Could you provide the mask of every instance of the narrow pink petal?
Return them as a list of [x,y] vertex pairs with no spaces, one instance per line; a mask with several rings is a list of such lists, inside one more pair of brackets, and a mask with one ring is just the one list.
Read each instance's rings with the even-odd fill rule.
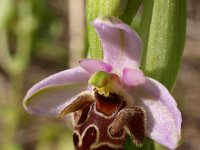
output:
[[135,87],[131,92],[133,95],[138,105],[140,105],[144,107],[146,111],[147,117],[147,129],[146,134],[151,138],[161,144],[171,149],[175,149],[178,145],[179,139],[180,141],[181,131],[181,125],[182,121],[181,114],[177,107],[177,105],[174,99],[169,92],[162,84],[155,80],[151,78],[146,78],[146,80],[145,84],[141,85],[136,91]]
[[140,59],[140,55],[142,48],[142,44],[140,39],[138,35],[135,31],[131,30],[133,29],[119,20],[119,19],[113,17],[108,20],[109,19],[101,19],[99,18],[94,21],[93,24],[100,38],[103,47],[104,53],[104,61],[112,65],[115,70],[118,71],[122,71],[122,70],[125,66],[128,67],[138,67],[139,65]]
[[136,68],[124,68],[123,71],[122,79],[124,83],[128,86],[136,86],[140,85],[144,83],[146,78],[144,76],[143,72],[140,70]]
[[87,71],[87,72],[92,73],[99,71],[111,72],[110,71],[112,70],[112,66],[109,64],[99,60],[93,59],[86,59],[84,60],[83,60],[79,62],[81,67]]
[[34,114],[53,115],[57,115],[57,114],[60,110],[61,109],[66,106],[66,104],[70,102],[76,95],[83,91],[87,90],[87,79],[88,81],[90,75],[84,70],[80,67],[75,68],[59,72],[46,78],[33,86],[27,93],[23,101],[24,106],[26,110],[30,113]]

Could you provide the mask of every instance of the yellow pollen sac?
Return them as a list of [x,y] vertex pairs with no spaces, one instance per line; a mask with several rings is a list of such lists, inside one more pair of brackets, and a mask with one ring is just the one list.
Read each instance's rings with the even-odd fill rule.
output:
[[103,95],[107,97],[109,96],[109,88],[108,90],[107,86],[101,88],[97,88],[98,93],[101,95]]
[[100,95],[109,96],[110,88],[109,89],[111,81],[112,80],[109,73],[107,73],[103,71],[99,71],[95,73],[94,73],[90,78],[88,82],[90,84],[96,87],[97,90]]

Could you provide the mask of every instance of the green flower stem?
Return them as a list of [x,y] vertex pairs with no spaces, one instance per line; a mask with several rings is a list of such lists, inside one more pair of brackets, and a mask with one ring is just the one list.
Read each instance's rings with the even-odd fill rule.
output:
[[102,59],[103,57],[103,53],[101,44],[92,24],[93,20],[96,18],[100,16],[117,16],[119,15],[120,5],[120,0],[86,0],[86,13],[87,25],[88,41],[89,45],[89,50],[91,57],[91,58],[98,59]]
[[166,86],[170,90],[172,90],[174,84],[176,79],[180,64],[182,56],[184,45],[185,40],[186,20],[186,0],[163,0],[165,1],[157,0],[145,0],[144,3],[144,11],[142,17],[140,29],[140,34],[144,44],[144,52],[143,52],[141,68],[145,73],[148,76],[152,77],[156,79]]
[[125,11],[124,9],[122,16],[121,14],[119,18],[124,22],[129,25],[131,24],[133,19],[136,14],[138,9],[140,6],[142,2],[142,0],[127,0],[125,8],[124,7]]

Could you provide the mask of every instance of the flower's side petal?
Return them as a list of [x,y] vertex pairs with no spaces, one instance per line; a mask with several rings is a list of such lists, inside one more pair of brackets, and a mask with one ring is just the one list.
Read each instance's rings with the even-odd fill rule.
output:
[[84,59],[86,60],[82,60],[79,62],[81,67],[87,71],[87,72],[92,73],[99,71],[111,72],[110,71],[112,70],[112,66],[109,64],[105,62],[99,60],[93,59]]
[[75,98],[76,95],[83,91],[87,90],[87,81],[90,75],[84,70],[80,67],[76,67],[76,68],[71,69],[60,72],[50,76],[33,86],[27,93],[23,101],[24,106],[26,110],[30,113],[34,114],[53,115],[57,115],[58,112]]
[[140,56],[142,48],[142,45],[141,40],[137,33],[130,28],[130,27],[119,20],[119,19],[113,17],[109,19],[110,20],[103,18],[99,18],[94,21],[93,24],[100,38],[104,51],[104,61],[112,65],[114,69],[119,69],[116,71],[122,71],[122,68],[127,67],[137,67],[139,66]]
[[181,114],[177,107],[177,104],[175,100],[169,92],[166,87],[161,84],[161,83],[156,80],[152,78],[147,77],[146,80],[145,84],[142,85],[143,90],[144,90],[150,94],[153,97],[160,100],[167,108],[170,113],[174,116],[175,122],[177,129],[178,133],[182,132],[181,131],[181,127],[182,119]]
[[180,139],[180,135],[176,126],[175,121],[173,114],[171,114],[166,106],[161,101],[157,100],[150,99],[146,98],[143,98],[141,104],[144,108],[146,110],[147,116],[147,121],[146,132],[147,136],[151,138],[161,144],[171,149],[175,149],[178,145],[178,143]]
[[145,83],[136,90],[135,87],[132,91],[133,95],[134,96],[137,103],[145,108],[147,117],[147,128],[146,132],[147,136],[148,136],[156,141],[161,144],[171,149],[175,149],[178,145],[179,139],[180,141],[181,128],[181,124],[182,120],[180,111],[178,110],[177,105],[175,101],[171,95],[165,87],[157,81],[153,79],[149,78],[147,78]]
[[122,79],[123,83],[124,83],[128,86],[136,86],[140,85],[144,83],[146,78],[145,79],[144,73],[140,70],[136,68],[124,68],[123,70]]

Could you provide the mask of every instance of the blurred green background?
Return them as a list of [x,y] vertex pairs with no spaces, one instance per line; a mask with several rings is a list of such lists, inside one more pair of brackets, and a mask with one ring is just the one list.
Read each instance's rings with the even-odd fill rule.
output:
[[[22,105],[22,99],[28,89],[34,84],[49,75],[67,68],[78,65],[78,60],[83,57],[85,46],[85,24],[84,0],[4,0],[0,0],[0,150],[56,150],[73,149],[71,130],[68,130],[71,126],[70,122],[49,117],[33,116],[26,113]],[[178,102],[183,114],[183,143],[177,150],[200,150],[199,142],[200,136],[200,103],[199,99],[200,83],[200,0],[188,0],[188,11],[187,38],[183,61],[176,86],[173,93]]]

